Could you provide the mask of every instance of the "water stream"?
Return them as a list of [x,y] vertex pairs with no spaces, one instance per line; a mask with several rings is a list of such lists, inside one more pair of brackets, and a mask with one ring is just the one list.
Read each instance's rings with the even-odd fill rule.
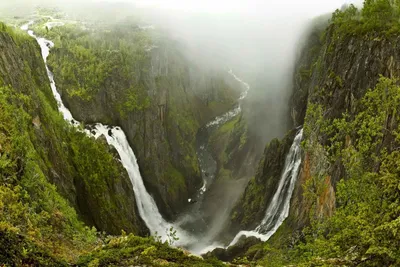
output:
[[[153,236],[159,236],[163,241],[168,240],[169,234],[169,230],[172,226],[177,232],[177,236],[179,239],[174,245],[185,247],[198,254],[209,251],[222,245],[212,243],[213,241],[206,237],[207,233],[201,235],[192,233],[186,230],[181,227],[182,222],[171,223],[163,219],[152,196],[147,192],[142,179],[136,157],[132,149],[129,144],[124,131],[119,127],[96,124],[91,126],[91,130],[84,130],[88,135],[97,138],[101,136],[105,136],[108,143],[116,149],[120,157],[122,163],[128,174],[132,184],[139,213],[141,217],[146,224]],[[285,164],[285,168],[277,190],[262,222],[254,231],[241,231],[234,239],[230,245],[234,244],[243,236],[255,236],[265,241],[276,231],[288,215],[291,197],[298,173],[299,167],[301,162],[300,149],[300,143],[302,136],[302,130],[297,135],[288,155]],[[62,101],[61,97],[57,90],[53,73],[48,69],[47,61],[50,51],[54,46],[54,43],[47,39],[36,36],[30,28],[35,22],[31,21],[21,27],[22,30],[27,31],[29,35],[36,39],[41,49],[42,55],[46,68],[51,88],[58,105],[59,110],[66,121],[70,122],[74,127],[79,127],[80,123],[74,119],[71,113],[65,106]],[[208,136],[202,139],[200,138],[198,142],[198,152],[204,184],[197,197],[201,200],[203,193],[207,190],[214,180],[216,169],[216,163],[207,149]],[[233,78],[243,85],[244,89],[235,108],[209,122],[202,130],[209,133],[240,114],[242,109],[240,102],[247,96],[250,86],[239,78],[231,71],[229,71]],[[59,22],[56,24],[51,24],[52,27],[63,25]],[[194,231],[198,233],[203,231]]]
[[301,142],[303,134],[302,128],[297,134],[286,158],[284,167],[278,187],[267,209],[265,216],[259,226],[253,231],[240,231],[229,245],[231,246],[235,244],[244,236],[248,237],[251,236],[257,237],[263,241],[267,241],[277,230],[288,216],[290,207],[290,202],[297,179],[301,163]]
[[[169,230],[172,226],[177,232],[177,236],[179,239],[175,244],[179,246],[187,246],[197,241],[189,233],[177,226],[164,220],[161,215],[152,196],[147,192],[142,179],[136,157],[130,146],[123,130],[119,127],[110,126],[99,124],[94,124],[90,130],[84,130],[88,135],[97,138],[101,136],[105,136],[108,144],[114,147],[118,152],[122,163],[127,171],[132,184],[140,216],[143,219],[153,236],[159,236],[163,241],[168,240]],[[37,37],[29,27],[35,22],[31,21],[20,28],[27,31],[29,35],[36,39],[41,49],[43,59],[45,64],[52,91],[57,102],[59,110],[62,114],[65,120],[69,122],[76,127],[80,126],[80,123],[74,119],[71,113],[65,106],[62,101],[61,97],[57,90],[53,74],[49,69],[47,63],[47,59],[50,53],[50,49],[54,47],[54,43],[44,38]]]

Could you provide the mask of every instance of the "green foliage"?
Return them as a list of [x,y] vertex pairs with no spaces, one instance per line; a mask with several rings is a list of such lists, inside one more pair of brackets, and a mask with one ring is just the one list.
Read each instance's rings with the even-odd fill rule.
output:
[[179,237],[177,235],[177,230],[176,230],[171,226],[167,231],[168,244],[172,246],[177,241],[179,241]]
[[[307,107],[307,109],[304,126],[304,133],[305,139],[311,140],[309,142],[303,143],[303,148],[305,144],[306,149],[311,146],[309,145],[312,143],[316,141],[318,141],[320,134],[326,128],[327,124],[328,123],[324,120],[323,113],[323,109],[322,105],[317,104],[313,103],[309,103]],[[311,147],[312,149],[312,144]]]
[[0,33],[4,33],[11,37],[19,47],[21,45],[25,42],[33,42],[34,40],[27,35],[26,34],[26,33],[19,29],[14,29],[6,25],[5,23],[1,22],[0,23]]
[[0,224],[0,263],[4,266],[68,266],[66,262],[58,260],[55,257],[51,256],[49,252],[39,247],[21,235],[16,232],[15,229],[10,229],[6,226]]
[[[247,225],[253,221],[255,213],[258,213],[261,206],[262,208],[265,201],[265,194],[263,194],[265,188],[261,186],[258,186],[257,182],[256,182],[255,178],[252,178],[246,188],[246,192],[243,196],[245,197],[240,201],[244,204],[243,208],[244,212],[242,221],[240,222],[244,225]],[[232,220],[236,220],[238,214],[234,212]]]
[[179,193],[183,191],[183,193],[186,189],[185,177],[175,168],[171,165],[167,168],[167,169],[165,173],[165,183],[168,187],[168,191],[173,197],[177,197]]
[[35,148],[34,140],[31,139],[32,129],[31,125],[32,117],[24,110],[29,109],[31,101],[26,95],[16,94],[11,88],[3,87],[0,90],[0,107],[2,115],[0,119],[0,154],[1,158],[0,181],[0,224],[5,225],[7,229],[11,229],[26,236],[40,247],[45,247],[57,255],[68,258],[73,257],[76,250],[94,243],[96,239],[95,234],[92,230],[87,228],[78,220],[76,212],[69,205],[58,193],[55,187],[49,183],[45,175],[43,162]]
[[[332,216],[324,219],[312,220],[311,226],[303,231],[304,237],[303,241],[287,252],[290,257],[289,262],[295,262],[305,266],[333,266],[337,265],[358,266],[396,266],[400,264],[400,226],[399,222],[400,214],[400,171],[399,167],[400,154],[399,149],[400,113],[398,108],[400,104],[400,87],[397,79],[390,79],[382,77],[374,89],[369,90],[362,99],[360,111],[353,116],[345,115],[329,124],[323,119],[321,107],[311,105],[306,120],[306,125],[326,125],[320,128],[305,128],[308,136],[312,136],[312,132],[330,133],[331,138],[327,150],[330,151],[328,158],[331,162],[342,161],[345,171],[345,177],[337,184],[336,197],[336,210]],[[304,195],[314,201],[321,194],[314,190],[314,194]],[[309,151],[316,150],[316,146],[308,146]]]
[[332,17],[332,22],[340,35],[359,35],[366,36],[370,35],[372,36],[377,34],[387,36],[391,36],[400,33],[400,7],[398,1],[388,0],[365,0],[364,5],[361,11],[357,9],[353,4],[342,10],[336,10]]
[[150,107],[150,99],[146,92],[143,88],[138,88],[132,87],[127,90],[122,104],[120,105],[119,105],[118,109],[122,117],[125,117],[127,113],[137,111],[142,111]]
[[47,32],[41,28],[37,29],[39,33],[55,41],[56,48],[51,55],[49,59],[50,66],[54,69],[55,75],[60,83],[60,87],[67,91],[71,97],[77,97],[83,100],[88,101],[97,95],[101,89],[107,89],[110,77],[116,77],[123,81],[129,81],[124,92],[114,92],[120,99],[122,104],[119,111],[123,112],[137,110],[141,110],[148,107],[150,99],[146,97],[144,89],[140,86],[139,79],[141,73],[146,71],[146,65],[149,59],[149,54],[146,50],[151,45],[151,41],[149,37],[144,31],[136,30],[125,31],[121,25],[111,29],[84,29],[80,24],[73,25],[69,24],[61,27],[56,27]]
[[155,242],[152,238],[143,238],[132,235],[129,235],[124,237],[117,237],[109,239],[105,245],[97,249],[90,254],[86,256],[81,257],[78,263],[79,266],[136,266],[140,265],[155,266],[195,266],[199,267],[226,266],[220,262],[215,260],[204,260],[195,256],[189,255],[183,251],[178,249],[172,248],[166,243]]
[[[93,228],[86,227],[79,219],[76,212],[71,206],[74,200],[76,185],[83,184],[86,200],[90,199],[94,205],[98,205],[98,211],[103,221],[112,220],[126,220],[126,218],[113,217],[116,211],[126,207],[112,198],[120,198],[115,192],[110,196],[110,189],[121,177],[121,170],[105,144],[90,138],[64,120],[58,110],[50,90],[45,70],[31,68],[42,62],[39,52],[31,54],[23,70],[5,74],[0,70],[0,78],[8,83],[8,75],[16,75],[19,79],[12,79],[15,87],[0,87],[0,264],[15,266],[63,266],[76,264],[80,256],[78,266],[103,266],[111,264],[122,266],[126,262],[141,262],[150,263],[154,266],[165,265],[166,261],[171,266],[222,266],[218,261],[206,261],[160,243],[150,238],[139,238],[132,235],[113,238],[104,241],[101,235]],[[17,58],[25,51],[35,51],[30,41],[20,52],[11,44],[10,56]],[[174,230],[170,229],[171,243],[177,239]],[[55,179],[58,186],[53,185]]]

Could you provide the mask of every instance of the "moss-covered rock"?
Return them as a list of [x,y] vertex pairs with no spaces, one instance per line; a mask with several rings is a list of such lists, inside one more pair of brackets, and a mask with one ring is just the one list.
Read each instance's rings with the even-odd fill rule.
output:
[[[326,147],[331,145],[332,132],[326,131],[334,120],[342,118],[345,113],[351,118],[362,111],[361,101],[368,89],[375,87],[381,75],[388,77],[400,77],[400,55],[397,49],[400,40],[396,34],[388,34],[383,31],[369,30],[362,34],[352,32],[352,23],[363,24],[369,24],[365,20],[357,22],[353,21],[346,24],[346,20],[354,20],[354,15],[338,21],[338,16],[322,31],[317,28],[310,34],[309,41],[304,47],[296,70],[294,91],[292,99],[292,115],[295,125],[301,124],[306,118],[305,133],[309,150],[305,155],[299,181],[296,186],[290,214],[292,226],[298,229],[308,223],[311,204],[303,196],[303,187],[305,183],[310,182],[311,177],[320,177],[320,187],[328,186],[330,197],[324,197],[325,202],[321,204],[321,214],[329,215],[333,213],[335,202],[334,192],[338,181],[346,177],[345,168],[340,157],[334,162],[327,162],[327,155],[332,152],[326,151]],[[306,78],[302,74],[304,69],[310,70]],[[355,137],[348,136],[347,141],[354,140]],[[373,5],[372,1],[369,5]]]
[[[252,253],[250,252],[248,256],[249,249],[253,247],[254,247],[263,242],[260,240],[254,237],[246,238],[244,237],[239,240],[237,244],[231,246],[226,249],[218,248],[210,252],[203,256],[207,259],[215,257],[220,260],[226,262],[232,262],[236,259],[238,263],[242,263],[240,261],[247,259],[247,257]],[[249,264],[249,261],[245,262]]]
[[143,238],[131,235],[110,239],[105,245],[89,254],[81,257],[78,262],[78,266],[187,266],[208,267],[227,266],[214,258],[203,260],[201,257],[193,255],[185,251],[171,247],[166,243],[161,243],[149,238]]

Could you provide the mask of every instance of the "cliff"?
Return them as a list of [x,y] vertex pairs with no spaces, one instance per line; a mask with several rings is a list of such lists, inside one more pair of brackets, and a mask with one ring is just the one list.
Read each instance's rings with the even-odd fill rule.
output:
[[74,128],[62,118],[51,90],[39,46],[35,40],[22,31],[8,27],[0,23],[0,195],[0,264],[8,266],[114,266],[225,266],[216,259],[205,260],[152,238],[143,238],[135,235],[146,235],[148,231],[138,214],[131,184],[114,151],[100,137],[98,141],[88,137],[78,129]]
[[[48,235],[60,226],[60,236],[75,223],[77,233],[84,228],[78,220],[78,217],[88,224],[108,233],[119,234],[122,230],[138,234],[144,234],[148,232],[138,214],[131,184],[128,175],[106,144],[91,139],[69,125],[58,112],[57,105],[53,96],[39,47],[35,40],[24,33],[0,24],[0,53],[1,117],[0,149],[1,157],[1,185],[3,194],[16,194],[17,200],[36,214],[40,214],[49,221],[42,224],[48,228]],[[6,196],[2,194],[2,218],[12,225],[12,220],[7,219],[7,207],[14,202],[8,202]],[[59,221],[59,226],[52,225],[52,220]]]
[[[364,8],[358,11],[353,5],[334,13],[326,29],[316,27],[311,32],[297,62],[291,106],[291,115],[295,126],[302,125],[304,130],[302,166],[291,202],[289,217],[274,236],[265,244],[253,246],[245,254],[241,251],[238,255],[244,255],[258,262],[267,266],[282,266],[291,264],[321,266],[355,266],[396,265],[400,262],[397,253],[398,236],[393,234],[398,228],[399,211],[393,207],[398,206],[398,190],[391,186],[398,183],[399,172],[393,166],[398,164],[398,130],[400,117],[398,111],[399,81],[398,20],[398,6],[388,1],[366,1]],[[248,201],[239,202],[239,209],[249,212],[254,199],[266,199],[271,190],[262,190],[255,194],[248,193],[259,188],[266,188],[273,180],[269,176],[275,172],[270,171],[261,175],[266,179],[256,179],[247,188],[242,198]],[[264,163],[270,152],[268,148],[264,155]],[[247,227],[246,223],[242,221],[243,228]],[[274,147],[275,140],[269,146]]]
[[[109,25],[104,29],[95,27],[92,31],[70,26],[56,28],[49,33],[42,32],[57,43],[49,59],[50,66],[54,72],[56,82],[65,103],[77,119],[85,123],[99,122],[121,126],[126,133],[129,141],[137,157],[143,179],[147,188],[154,198],[162,214],[168,219],[173,219],[187,207],[189,198],[193,198],[202,185],[202,181],[197,157],[196,136],[199,129],[214,117],[232,108],[240,91],[233,86],[229,74],[203,69],[188,61],[180,51],[181,47],[164,36],[155,40],[150,32],[129,24],[129,26],[118,26]],[[61,39],[65,35],[68,39]]]

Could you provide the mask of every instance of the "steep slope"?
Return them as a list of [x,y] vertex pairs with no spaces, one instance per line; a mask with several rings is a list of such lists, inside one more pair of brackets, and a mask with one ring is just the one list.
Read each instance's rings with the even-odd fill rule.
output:
[[[363,25],[368,22],[357,23],[351,26],[345,24],[352,24],[351,16],[356,10],[350,7],[347,11],[335,14],[333,21],[323,34],[321,38],[322,46],[320,46],[318,56],[309,64],[310,74],[307,80],[307,85],[301,88],[297,87],[294,89],[296,94],[303,94],[302,101],[294,102],[293,108],[294,113],[301,114],[301,109],[307,108],[305,127],[307,126],[309,146],[316,148],[306,152],[304,165],[301,177],[303,182],[312,176],[329,177],[329,181],[322,179],[335,189],[337,182],[348,176],[342,157],[338,157],[335,161],[329,162],[328,158],[332,159],[333,150],[329,149],[336,142],[344,142],[339,149],[343,149],[355,142],[366,134],[349,133],[345,140],[331,139],[338,134],[339,129],[324,129],[329,123],[333,123],[337,119],[353,120],[360,114],[365,111],[366,106],[364,100],[368,91],[374,89],[378,83],[381,76],[391,78],[399,77],[400,56],[396,48],[398,41],[397,35],[388,33],[379,26],[384,17],[377,21],[375,27]],[[330,198],[326,199],[326,203],[320,203],[319,211],[326,215],[332,214],[335,204],[334,195],[329,194]],[[390,151],[392,145],[386,138],[390,136],[385,136],[380,142],[378,150],[386,148]],[[298,197],[302,195],[300,186],[297,192]],[[312,48],[306,47],[304,51],[308,53]],[[320,146],[321,144],[323,149],[314,154]],[[302,208],[295,213],[300,215]],[[378,171],[379,167],[375,167],[373,171]],[[385,12],[378,7],[379,12]],[[391,29],[390,23],[387,27]]]
[[231,222],[233,226],[232,232],[236,233],[240,230],[252,230],[261,222],[265,215],[268,206],[278,186],[281,175],[285,162],[286,155],[287,155],[291,146],[296,132],[292,131],[281,141],[274,139],[266,146],[263,157],[260,162],[255,176],[247,186],[245,191],[233,210],[232,211]]
[[[132,234],[126,235],[124,231],[144,235],[147,231],[140,218],[136,216],[136,204],[130,182],[115,153],[107,146],[105,141],[91,139],[79,129],[72,127],[58,112],[57,105],[49,85],[49,81],[37,41],[24,32],[10,28],[0,23],[0,75],[1,79],[0,96],[0,264],[8,266],[133,266],[225,266],[221,262],[212,259],[207,261],[152,238],[142,238]],[[79,218],[85,219],[88,224],[95,224],[101,230],[113,234],[122,234],[122,236],[108,236],[84,225]],[[169,237],[171,244],[177,240],[172,231]]]
[[[15,194],[16,200],[38,214],[44,213],[43,219],[49,216],[49,235],[59,227],[79,232],[83,227],[78,221],[73,207],[78,211],[79,217],[89,224],[101,230],[116,234],[124,231],[143,234],[147,232],[146,227],[137,215],[135,202],[130,182],[125,171],[104,143],[94,141],[69,126],[58,113],[56,103],[53,97],[39,48],[34,39],[21,32],[14,31],[1,23],[0,42],[2,47],[0,54],[1,110],[1,135],[0,142],[2,184],[5,194]],[[6,208],[14,202],[3,202]],[[59,222],[59,226],[52,225],[51,220]],[[8,218],[5,212],[3,219]],[[77,229],[73,230],[74,223]]]
[[167,219],[172,219],[186,208],[189,198],[193,197],[202,186],[202,181],[196,153],[196,135],[201,126],[213,117],[222,113],[233,106],[238,94],[232,87],[227,73],[214,73],[206,71],[188,62],[180,52],[178,45],[162,37],[156,42],[150,38],[152,33],[129,23],[127,26],[107,26],[103,29],[98,27],[91,31],[85,30],[78,26],[68,26],[55,28],[46,33],[40,26],[37,30],[55,41],[56,46],[49,60],[50,66],[55,73],[56,81],[66,104],[76,118],[86,123],[101,122],[121,126],[127,134],[129,141],[137,156],[142,175],[146,186],[155,199],[160,210]]
[[[303,165],[293,197],[289,218],[268,244],[254,246],[245,253],[235,246],[220,255],[232,258],[236,256],[258,258],[267,255],[261,263],[271,266],[279,266],[299,261],[313,262],[318,265],[356,265],[393,264],[397,262],[397,238],[389,231],[397,231],[398,212],[394,207],[398,205],[395,196],[399,193],[392,186],[397,183],[398,172],[389,166],[396,165],[397,159],[398,95],[398,54],[395,48],[397,41],[396,34],[398,25],[395,18],[386,23],[386,16],[396,14],[396,6],[384,1],[370,1],[361,12],[351,6],[345,11],[337,11],[327,29],[316,28],[312,31],[298,63],[292,105],[292,117],[296,126],[304,123],[305,138],[303,146],[305,152]],[[254,227],[254,207],[261,200],[267,198],[272,190],[261,190],[274,183],[271,174],[282,172],[282,167],[260,174],[247,188],[233,215],[241,222],[244,229]],[[243,220],[243,212],[250,214],[247,220]],[[271,152],[269,148],[263,157],[268,158]],[[246,242],[242,242],[239,246],[246,249]],[[300,230],[311,224],[310,229]],[[390,78],[379,78],[381,74]],[[274,147],[275,141],[268,146]],[[248,239],[247,244],[254,242]]]
[[[327,28],[318,34],[319,28],[312,31],[298,63],[292,105],[292,117],[296,126],[304,123],[303,163],[292,199],[289,218],[267,244],[256,245],[243,255],[256,258],[265,257],[259,263],[268,266],[279,266],[293,264],[308,266],[397,266],[400,260],[398,256],[399,239],[397,233],[399,229],[399,173],[397,168],[399,161],[399,121],[398,102],[400,89],[398,80],[400,59],[398,49],[399,7],[389,0],[366,1],[363,10],[357,10],[353,5],[344,10],[335,12]],[[267,181],[263,181],[259,186],[264,186]]]

